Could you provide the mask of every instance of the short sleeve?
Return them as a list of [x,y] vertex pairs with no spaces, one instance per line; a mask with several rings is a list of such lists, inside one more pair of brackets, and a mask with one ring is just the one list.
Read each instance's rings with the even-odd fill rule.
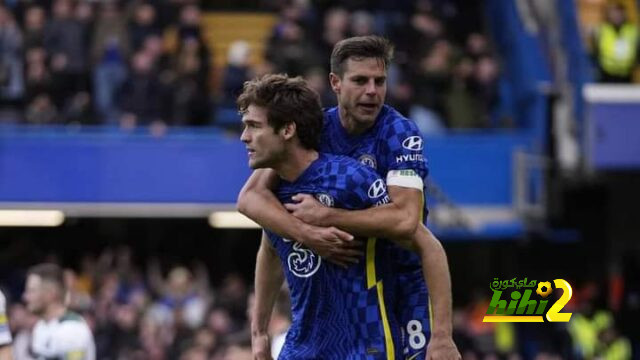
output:
[[428,169],[425,156],[423,152],[424,148],[424,140],[415,123],[406,119],[396,119],[386,127],[383,133],[383,154],[386,154],[386,159],[388,166],[388,171],[399,170],[413,170],[421,179],[426,179],[428,173]]

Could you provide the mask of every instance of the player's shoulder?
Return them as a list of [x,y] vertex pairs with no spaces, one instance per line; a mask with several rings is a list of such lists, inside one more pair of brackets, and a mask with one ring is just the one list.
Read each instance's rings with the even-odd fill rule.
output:
[[327,119],[331,119],[337,116],[338,112],[338,107],[336,106],[332,107],[327,107],[323,108],[323,112],[325,120],[326,121]]
[[326,131],[328,125],[332,122],[337,120],[339,115],[338,109],[337,105],[336,107],[324,108],[323,109],[323,124]]
[[48,333],[49,329],[49,326],[47,326],[47,322],[43,319],[41,318],[36,321],[36,322],[31,332],[35,335],[34,336],[43,334]]
[[0,291],[0,312],[4,311],[6,307],[6,298],[3,293],[4,292]]
[[360,174],[375,173],[373,170],[351,157],[343,155],[338,155],[326,153],[321,153],[321,157],[323,162],[322,167],[324,172],[323,175],[338,175],[351,176],[355,174]]
[[81,315],[73,312],[68,312],[61,318],[60,318],[56,334],[60,340],[68,341],[72,342],[83,341],[90,337],[91,331],[87,323]]
[[67,311],[59,320],[59,328],[61,331],[71,335],[75,334],[84,333],[90,330],[84,318],[79,314],[75,312],[71,311]]
[[350,157],[342,156],[337,156],[336,160],[340,165],[341,170],[339,174],[336,178],[337,183],[343,184],[347,190],[353,193],[366,194],[367,190],[372,185],[382,181],[379,174],[373,169]]
[[420,132],[415,122],[401,114],[401,113],[391,106],[384,104],[380,114],[380,129],[381,133],[387,135],[394,135],[388,133],[392,132],[396,133],[405,132]]
[[350,165],[358,164],[358,162],[354,160],[354,159],[345,155],[341,155],[328,153],[320,153],[321,160],[326,164],[336,164],[347,165],[352,166]]

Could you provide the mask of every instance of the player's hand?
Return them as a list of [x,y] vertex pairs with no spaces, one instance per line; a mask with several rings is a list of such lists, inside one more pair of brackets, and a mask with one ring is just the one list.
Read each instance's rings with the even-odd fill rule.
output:
[[273,360],[271,355],[270,342],[269,336],[265,333],[266,334],[252,335],[252,351],[254,360]]
[[292,197],[294,203],[289,203],[285,204],[285,208],[293,215],[308,224],[319,226],[328,226],[322,221],[327,218],[327,213],[330,208],[322,204],[311,195],[307,194],[298,194]]
[[304,237],[299,240],[307,247],[315,253],[330,262],[342,267],[346,267],[353,263],[357,263],[364,254],[362,250],[362,242],[356,239],[351,235],[341,230],[334,227],[319,227],[311,225],[307,225],[303,232]]
[[427,348],[426,360],[458,360],[462,359],[462,358],[451,336],[436,336],[432,335]]

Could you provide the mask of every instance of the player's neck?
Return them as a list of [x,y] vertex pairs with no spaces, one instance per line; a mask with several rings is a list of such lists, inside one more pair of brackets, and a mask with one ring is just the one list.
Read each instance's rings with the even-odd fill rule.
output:
[[319,156],[318,152],[314,150],[306,149],[297,146],[296,148],[289,151],[284,155],[283,159],[278,166],[274,169],[279,176],[281,178],[287,181],[292,182],[296,180]]
[[374,125],[372,124],[364,124],[356,121],[354,117],[347,113],[346,109],[339,106],[339,119],[341,124],[345,130],[349,135],[358,135],[363,133],[369,129]]
[[65,313],[67,309],[66,308],[63,304],[57,303],[53,303],[55,304],[50,304],[47,308],[43,316],[44,320],[48,322],[50,320],[62,317]]

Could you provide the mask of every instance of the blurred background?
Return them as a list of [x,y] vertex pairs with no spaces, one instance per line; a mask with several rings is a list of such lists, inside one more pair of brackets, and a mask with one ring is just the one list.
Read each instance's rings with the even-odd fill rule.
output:
[[[328,84],[329,56],[335,42],[353,35],[381,34],[396,44],[395,61],[389,70],[387,102],[417,123],[425,138],[430,171],[428,187],[429,223],[448,253],[453,282],[454,336],[464,359],[640,359],[640,89],[638,1],[573,0],[375,0],[206,0],[103,1],[99,0],[3,0],[0,4],[0,286],[9,299],[9,315],[18,359],[29,359],[26,344],[34,320],[21,303],[26,268],[40,261],[55,261],[66,267],[72,307],[86,315],[95,332],[99,359],[251,359],[247,311],[260,232],[255,225],[235,212],[236,195],[250,172],[239,136],[240,124],[234,101],[246,80],[272,71],[304,76],[321,96],[324,107],[336,105]],[[574,312],[570,323],[518,324],[482,324],[494,278],[565,279],[573,286],[573,297],[564,311]],[[283,293],[271,326],[274,335],[288,327],[287,296]]]

